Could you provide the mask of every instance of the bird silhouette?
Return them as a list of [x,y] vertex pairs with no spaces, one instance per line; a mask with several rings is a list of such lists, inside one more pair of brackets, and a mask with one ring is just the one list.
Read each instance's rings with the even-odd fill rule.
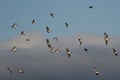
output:
[[87,52],[89,50],[87,48],[83,48],[85,49],[83,50]]
[[113,48],[113,54],[116,56],[118,56],[118,51],[117,53],[116,49]]
[[51,32],[48,26],[46,26],[46,32],[49,33]]
[[89,9],[92,9],[93,8],[92,4],[90,7],[89,5]]
[[109,40],[111,39],[108,38],[108,34],[104,32],[104,37],[105,45],[107,45]]
[[18,23],[14,23],[11,27],[12,29],[16,29],[16,28],[18,25]]
[[32,24],[36,23],[35,22],[34,18],[32,21]]
[[26,41],[31,41],[31,40],[27,38]]
[[58,41],[58,37],[54,37],[53,40]]
[[59,48],[57,48],[54,50],[57,54],[58,53],[60,52],[59,49]]
[[69,59],[71,55],[71,54],[70,50],[67,48],[66,47],[66,52]]
[[98,76],[100,72],[98,71],[97,67],[94,67],[94,71],[95,75],[97,75]]
[[23,31],[19,34],[24,35],[25,35],[24,31]]
[[54,14],[52,13],[50,13],[50,15],[53,19],[54,18]]
[[16,46],[12,46],[14,47],[10,50],[13,52],[16,52],[17,51]]
[[78,40],[80,44],[81,47],[82,44],[82,39],[78,39]]
[[7,70],[11,73],[9,74],[12,74],[12,68],[8,67],[7,66]]
[[66,21],[65,24],[66,28],[68,28],[68,23]]

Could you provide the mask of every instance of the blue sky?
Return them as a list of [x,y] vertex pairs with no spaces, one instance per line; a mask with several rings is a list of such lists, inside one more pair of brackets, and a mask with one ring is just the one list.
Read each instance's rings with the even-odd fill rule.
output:
[[[0,24],[1,29],[0,30],[0,40],[11,39],[9,38],[17,36],[23,29],[25,32],[36,31],[42,33],[43,35],[50,36],[59,36],[70,35],[79,32],[83,32],[87,33],[98,34],[103,35],[103,32],[106,32],[111,35],[120,35],[119,27],[120,25],[120,11],[119,6],[120,0],[25,0],[0,0]],[[12,30],[10,26],[14,23],[16,22],[20,25],[15,29],[17,30]],[[48,34],[45,32],[45,28],[46,24],[52,31],[52,33]],[[66,21],[69,25],[69,27],[70,28],[66,29],[64,24]],[[54,12],[55,16],[53,19],[52,19],[49,14]],[[37,24],[32,25],[31,23],[32,19],[35,19],[36,23]],[[87,8],[91,5],[93,5],[93,8],[91,9]]]

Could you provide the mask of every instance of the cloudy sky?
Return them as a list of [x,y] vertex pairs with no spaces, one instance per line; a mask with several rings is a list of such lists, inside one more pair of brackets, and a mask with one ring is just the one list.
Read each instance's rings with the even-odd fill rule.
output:
[[[120,62],[119,64],[120,58],[119,54],[120,52],[120,33],[119,29],[120,13],[119,6],[120,1],[118,0],[112,1],[114,0],[63,0],[29,0],[23,1],[25,0],[0,0],[0,8],[1,12],[0,19],[0,72],[0,80],[34,80],[32,79],[39,80],[95,80],[120,80]],[[61,53],[50,53],[46,41],[47,37],[49,39],[54,49],[59,48]],[[104,32],[108,33],[110,39],[108,45],[105,45],[104,40]],[[95,66],[97,67],[100,72],[100,76],[96,76],[93,71]],[[69,59],[66,53],[66,48],[69,48],[71,52],[71,56]],[[51,29],[52,33],[47,33],[44,26],[47,26]],[[118,56],[113,55],[112,48],[115,48],[118,53]],[[18,23],[17,29],[11,29],[11,27],[14,23]],[[18,52],[11,52],[12,46],[16,46]],[[24,73],[18,73],[16,70],[20,68],[24,69]],[[82,38],[83,42],[82,46],[79,45],[78,38]],[[7,67],[13,68],[13,72],[11,75],[7,69]],[[23,29],[25,31],[25,35],[19,35]],[[50,13],[54,13],[56,17],[52,18],[50,15]],[[67,29],[65,26],[65,21],[70,25]],[[57,36],[59,41],[54,41],[53,38]],[[88,50],[86,53],[83,48],[87,48]],[[35,19],[35,24],[30,23]],[[92,4],[93,8],[89,9]],[[26,41],[26,39],[30,39],[30,41]]]

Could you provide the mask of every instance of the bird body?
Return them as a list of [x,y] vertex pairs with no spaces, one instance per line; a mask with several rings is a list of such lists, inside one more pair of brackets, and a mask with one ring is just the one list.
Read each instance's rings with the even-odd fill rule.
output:
[[24,73],[24,70],[22,69],[18,69],[17,72],[20,73]]
[[71,55],[71,54],[70,50],[67,48],[66,47],[66,52],[68,56],[69,59]]
[[82,44],[82,39],[78,39],[78,40],[80,44],[81,47]]
[[32,21],[32,24],[36,23],[35,22],[34,18]]
[[66,28],[68,28],[68,24],[69,23],[65,22]]
[[51,32],[48,26],[46,26],[46,32],[49,33]]
[[53,19],[54,18],[54,14],[52,13],[50,13],[50,15]]
[[118,56],[118,51],[117,53],[116,49],[113,48],[113,54],[116,56]]
[[108,34],[104,32],[104,37],[105,45],[107,45],[109,40],[111,39],[108,38]]
[[13,52],[16,52],[17,51],[16,46],[12,46],[14,47],[10,50]]
[[9,67],[7,68],[11,75],[12,73],[12,68]]
[[16,28],[18,25],[18,23],[14,23],[11,27],[12,29],[16,29]]
[[94,72],[96,76],[97,75],[98,76],[100,72],[98,70],[95,66],[94,68]]

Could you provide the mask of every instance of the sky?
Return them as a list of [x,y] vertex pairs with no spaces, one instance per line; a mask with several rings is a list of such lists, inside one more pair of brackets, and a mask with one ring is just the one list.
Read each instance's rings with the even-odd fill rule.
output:
[[[88,80],[120,80],[120,73],[119,69],[120,65],[119,61],[120,59],[119,52],[120,54],[120,33],[119,28],[120,22],[120,11],[119,6],[120,0],[25,0],[0,0],[0,38],[0,80],[9,80],[7,79],[16,80],[49,80]],[[52,44],[54,49],[59,48],[61,52],[57,54],[55,53],[50,53],[46,42],[47,37]],[[110,39],[108,45],[105,45],[104,40],[104,31],[108,34]],[[97,76],[95,75],[93,70],[95,66],[99,69],[101,75]],[[67,57],[65,49],[69,48],[72,53],[70,59]],[[24,74],[17,73],[17,68],[24,68]],[[118,56],[113,55],[112,48],[115,48],[118,53]],[[18,23],[17,29],[11,29],[11,27],[14,23]],[[16,46],[18,52],[11,52],[12,46]],[[13,73],[11,74],[8,72],[7,67],[11,67],[13,69]],[[47,33],[45,28],[47,25],[50,29],[52,33]],[[79,45],[78,38],[82,38],[83,42],[82,46]],[[50,13],[54,13],[54,18],[50,17]],[[69,26],[67,29],[65,26],[65,22],[67,22]],[[20,35],[21,31],[25,31],[25,35]],[[54,37],[58,37],[58,41],[53,40]],[[35,24],[31,24],[33,19],[35,19]],[[86,52],[82,49],[88,48],[88,52]],[[30,41],[25,41],[25,39],[30,39]],[[89,9],[92,4],[93,8]]]
[[[120,9],[119,11],[120,4],[119,6],[120,1],[118,0],[112,1],[114,0],[63,0],[29,0],[23,1],[25,0],[10,0],[12,1],[6,0],[0,0],[0,8],[1,12],[0,19],[0,27],[1,25],[0,34],[0,40],[4,40],[9,39],[12,37],[14,37],[20,33],[23,29],[26,32],[33,31],[37,31],[42,33],[43,35],[48,36],[60,36],[69,35],[73,34],[77,32],[83,32],[87,33],[98,34],[103,35],[103,32],[106,32],[111,35],[119,35],[120,33],[119,28],[120,22],[119,24],[120,18],[119,13],[120,15]],[[52,31],[53,32],[49,35],[47,34],[45,30],[45,26],[49,26],[49,27]],[[19,25],[15,30],[11,29],[11,27],[14,23],[18,23]],[[67,29],[66,30],[64,22],[65,23],[66,21],[69,25],[69,28]],[[55,15],[56,16],[52,19],[50,15],[50,13],[54,13]],[[36,22],[33,26],[31,23],[34,18]],[[92,5],[94,7],[91,9],[88,8]]]

